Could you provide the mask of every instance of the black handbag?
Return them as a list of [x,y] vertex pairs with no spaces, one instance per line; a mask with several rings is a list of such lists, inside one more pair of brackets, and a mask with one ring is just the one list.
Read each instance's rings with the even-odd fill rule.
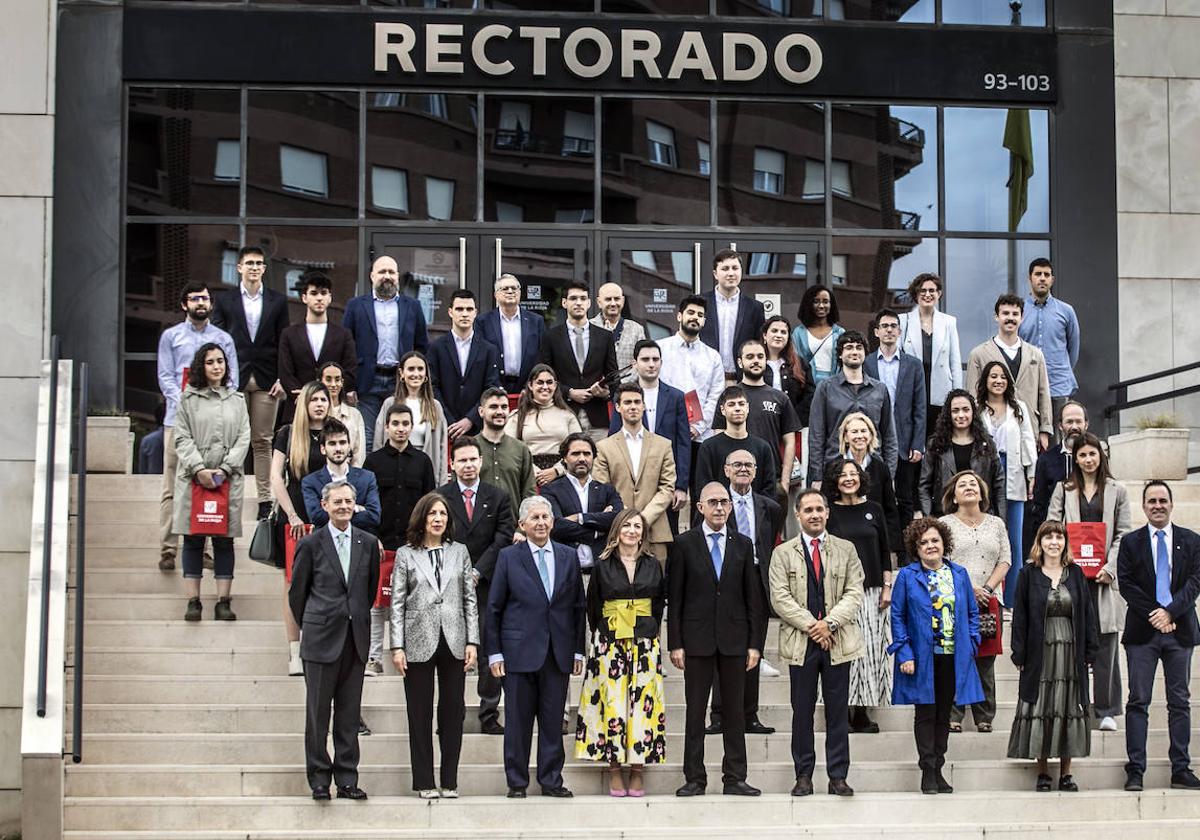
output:
[[266,517],[258,520],[248,550],[249,559],[267,566],[276,567],[276,554],[277,550],[275,536],[278,507],[276,504]]

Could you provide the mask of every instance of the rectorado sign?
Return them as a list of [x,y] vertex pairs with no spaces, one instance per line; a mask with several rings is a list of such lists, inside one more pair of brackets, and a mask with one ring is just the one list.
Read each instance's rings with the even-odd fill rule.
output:
[[[823,97],[1040,102],[1055,102],[1056,51],[1054,34],[1040,31],[865,26],[736,20],[543,15],[459,14],[147,7],[125,8],[124,63],[126,81],[275,83],[642,93],[778,95]],[[997,78],[1025,80],[1019,85],[987,84]]]

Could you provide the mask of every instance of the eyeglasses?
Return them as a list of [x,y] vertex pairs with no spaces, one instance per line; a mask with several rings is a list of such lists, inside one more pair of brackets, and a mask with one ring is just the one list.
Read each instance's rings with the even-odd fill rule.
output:
[[209,302],[211,299],[209,295],[205,294],[193,294],[187,296],[187,302]]
[[737,470],[748,469],[754,469],[757,465],[753,462],[749,462],[740,461],[736,462],[730,462],[725,465],[732,467]]
[[731,500],[726,498],[720,498],[716,499],[711,499],[700,502],[716,508],[731,506]]
[[899,330],[899,323],[888,323],[882,323],[877,325],[877,328],[881,330]]

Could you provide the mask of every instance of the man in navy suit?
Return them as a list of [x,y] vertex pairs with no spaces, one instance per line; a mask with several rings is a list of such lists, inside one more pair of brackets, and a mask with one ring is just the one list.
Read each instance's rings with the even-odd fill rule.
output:
[[348,429],[337,420],[328,420],[322,429],[320,439],[321,453],[326,457],[326,466],[304,477],[302,481],[302,489],[306,511],[314,528],[324,527],[330,519],[321,502],[322,487],[332,482],[344,481],[352,485],[356,492],[356,502],[352,522],[354,527],[377,536],[381,519],[381,509],[378,487],[373,472],[350,466],[351,447]]
[[1200,534],[1172,524],[1173,496],[1170,487],[1163,481],[1151,480],[1143,487],[1143,509],[1149,524],[1123,536],[1118,553],[1118,581],[1128,608],[1122,642],[1126,649],[1129,674],[1129,692],[1126,710],[1126,791],[1143,791],[1149,706],[1158,662],[1162,663],[1166,689],[1172,788],[1198,790],[1200,782],[1190,768],[1190,671],[1193,649],[1200,640],[1195,601],[1200,594]]
[[706,345],[719,351],[728,382],[735,377],[737,349],[748,339],[761,339],[765,318],[765,311],[762,302],[740,292],[743,267],[739,253],[730,249],[721,249],[714,254],[712,265],[714,289],[706,294],[708,316],[700,333],[700,340]]
[[357,404],[363,416],[367,450],[372,451],[374,429],[383,401],[394,393],[399,359],[413,349],[424,353],[428,344],[425,318],[420,305],[416,300],[399,293],[399,268],[394,258],[384,255],[373,261],[370,277],[373,290],[371,294],[357,296],[348,301],[342,323],[353,335],[357,352],[356,392],[346,393],[347,403]]
[[240,367],[238,378],[239,388],[245,395],[251,429],[251,442],[260,518],[265,517],[271,506],[270,471],[275,422],[280,400],[285,396],[278,373],[278,350],[281,333],[289,324],[288,304],[284,295],[263,286],[266,264],[265,252],[257,246],[246,246],[239,250],[236,269],[241,279],[237,288],[216,295],[211,318],[213,324],[229,333],[233,339]]
[[449,305],[452,330],[435,340],[429,348],[428,371],[435,395],[444,408],[451,441],[480,427],[479,403],[481,396],[487,388],[499,387],[500,352],[498,347],[481,336],[474,328],[478,308],[474,294],[465,288],[453,292]]
[[563,288],[562,306],[567,314],[567,321],[546,331],[541,350],[541,361],[549,365],[557,374],[560,390],[572,410],[576,412],[583,430],[590,433],[595,441],[603,438],[610,419],[608,415],[609,388],[618,369],[613,335],[606,329],[589,322],[590,290],[586,283],[572,279]]
[[506,704],[504,759],[509,798],[525,798],[529,779],[529,766],[534,718],[538,720],[537,778],[544,796],[570,797],[574,794],[564,786],[561,772],[565,756],[560,729],[570,675],[582,675],[585,649],[585,595],[576,555],[570,548],[550,541],[553,518],[552,505],[542,496],[532,496],[522,502],[518,518],[527,541],[510,546],[499,553],[490,588],[486,613],[484,645],[492,675],[503,679]]
[[[661,381],[660,374],[662,363],[661,351],[657,343],[648,339],[637,342],[634,349],[633,364],[638,383],[643,391],[644,408],[643,423],[645,429],[670,440],[676,467],[675,496],[667,514],[672,533],[678,533],[678,512],[686,504],[689,484],[692,438],[688,421],[684,392]],[[623,427],[620,412],[613,410],[608,434],[615,434]]]
[[874,333],[879,342],[878,351],[868,354],[864,362],[864,369],[867,375],[882,382],[888,390],[892,404],[898,453],[894,476],[895,490],[901,523],[906,524],[912,520],[921,460],[923,456],[927,437],[926,420],[927,411],[924,368],[920,359],[902,352],[899,346],[900,330],[900,317],[891,309],[882,309],[876,314]]
[[500,384],[509,394],[519,393],[527,382],[533,366],[538,363],[545,330],[544,318],[520,307],[521,284],[513,274],[503,274],[494,284],[494,295],[497,308],[484,314],[478,321],[477,330],[482,337],[499,348],[501,353]]
[[554,513],[553,540],[576,549],[581,569],[589,570],[605,547],[609,531],[616,516],[624,507],[621,497],[611,485],[596,481],[591,476],[592,467],[596,454],[596,446],[589,436],[580,432],[569,434],[560,446],[560,456],[566,467],[566,474],[548,483],[542,490],[542,495],[550,501]]

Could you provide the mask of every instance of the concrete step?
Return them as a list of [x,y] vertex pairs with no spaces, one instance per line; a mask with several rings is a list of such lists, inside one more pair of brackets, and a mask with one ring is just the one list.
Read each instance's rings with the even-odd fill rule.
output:
[[[329,836],[325,832],[364,830],[396,831],[402,828],[428,837],[435,830],[462,837],[493,826],[537,826],[547,831],[619,824],[639,837],[647,837],[647,825],[708,832],[715,827],[728,829],[759,825],[800,827],[829,836],[845,836],[833,827],[850,826],[872,827],[876,837],[891,836],[895,826],[924,832],[923,836],[952,837],[935,833],[938,827],[959,824],[990,828],[998,805],[1016,818],[1012,825],[1040,825],[1046,837],[1048,825],[1061,820],[1091,824],[1092,833],[1131,818],[1189,820],[1200,819],[1200,797],[1191,792],[1153,789],[1137,794],[1108,789],[1086,790],[1076,794],[1039,794],[1017,788],[998,803],[993,792],[965,790],[936,799],[936,810],[929,799],[913,793],[868,793],[845,799],[822,795],[799,799],[782,794],[751,798],[720,796],[718,780],[713,780],[706,797],[687,800],[665,795],[615,802],[608,796],[582,796],[567,801],[536,796],[515,804],[498,797],[469,797],[461,800],[425,802],[412,796],[377,796],[365,802],[316,803],[305,797],[230,796],[198,798],[190,796],[161,797],[148,808],[143,797],[69,797],[65,805],[64,828],[69,831],[93,830],[104,825],[111,831],[134,830],[153,832],[212,830],[318,832],[315,836]],[[1156,766],[1146,780],[1157,786],[1162,780],[1151,781],[1159,770]]]
[[[172,595],[184,600],[184,585],[181,565],[178,561],[175,571],[164,572],[157,569],[158,560],[156,555],[142,568],[90,566],[85,570],[87,597],[103,595],[137,595],[141,594]],[[232,593],[235,600],[242,595],[275,595],[282,600],[285,583],[282,571],[248,560],[243,550],[235,559]],[[202,593],[215,591],[211,570],[203,570]],[[75,577],[72,571],[68,581],[74,585]]]
[[[94,622],[102,621],[141,620],[156,622],[182,619],[186,606],[182,581],[176,579],[177,592],[169,593],[95,593],[89,590],[86,596],[85,610],[86,626],[91,627]],[[235,611],[240,621],[281,621],[283,612],[283,587],[280,579],[276,592],[265,594],[235,593]],[[212,609],[217,597],[215,582],[207,576],[201,583],[201,597],[204,604],[206,621],[212,619]],[[68,594],[67,615],[74,616],[74,590]]]

